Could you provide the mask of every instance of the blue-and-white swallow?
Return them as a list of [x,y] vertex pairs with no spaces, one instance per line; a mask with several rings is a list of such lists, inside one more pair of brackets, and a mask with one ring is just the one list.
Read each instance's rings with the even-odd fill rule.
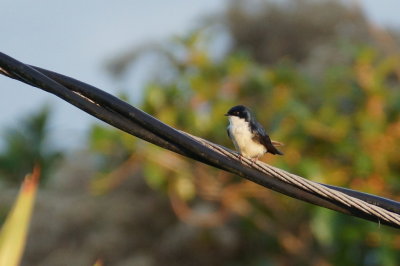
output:
[[241,155],[251,159],[253,161],[255,161],[266,153],[282,155],[284,154],[273,145],[281,146],[282,144],[278,142],[272,142],[265,130],[260,123],[256,121],[255,117],[250,110],[250,109],[242,105],[232,107],[225,115],[229,117],[229,125],[227,128],[227,132],[236,149]]

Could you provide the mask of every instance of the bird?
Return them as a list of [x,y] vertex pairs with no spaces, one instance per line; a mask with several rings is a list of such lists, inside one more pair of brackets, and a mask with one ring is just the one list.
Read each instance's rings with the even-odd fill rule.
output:
[[243,156],[251,159],[253,163],[266,153],[270,153],[276,155],[282,155],[284,154],[273,145],[282,146],[283,143],[272,141],[261,124],[256,119],[250,109],[242,105],[238,105],[231,108],[224,116],[228,116],[229,122],[227,129],[228,136],[232,141],[237,151]]

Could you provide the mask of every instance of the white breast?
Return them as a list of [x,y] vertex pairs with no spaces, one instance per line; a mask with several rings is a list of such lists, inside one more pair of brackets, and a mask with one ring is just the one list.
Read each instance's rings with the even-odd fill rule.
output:
[[261,144],[257,143],[253,141],[249,123],[245,121],[245,120],[235,116],[230,116],[229,119],[230,124],[228,128],[229,132],[232,137],[232,140],[237,150],[244,156],[251,158],[257,158],[261,156],[266,153],[266,148]]

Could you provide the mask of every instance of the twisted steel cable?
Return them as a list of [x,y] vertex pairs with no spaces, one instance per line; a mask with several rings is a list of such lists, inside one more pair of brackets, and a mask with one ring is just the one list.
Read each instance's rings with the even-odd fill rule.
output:
[[246,158],[240,158],[240,155],[226,148],[214,143],[175,129],[165,124],[144,112],[99,89],[69,77],[37,67],[24,64],[0,52],[0,73],[11,78],[16,79],[56,95],[71,104],[109,124],[121,130],[150,142],[154,144],[198,161],[238,175],[263,186],[297,199],[340,212],[393,227],[400,228],[400,203],[392,200],[344,188],[313,182],[280,169],[261,162],[254,163]]

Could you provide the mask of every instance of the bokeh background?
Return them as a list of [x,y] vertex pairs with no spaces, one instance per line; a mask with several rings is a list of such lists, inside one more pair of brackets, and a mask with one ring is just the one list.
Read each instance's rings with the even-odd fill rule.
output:
[[[240,103],[250,106],[274,139],[284,142],[285,157],[264,156],[266,162],[315,181],[341,186],[400,200],[400,85],[400,19],[397,13],[400,5],[397,1],[368,1],[304,0],[282,1],[253,0],[211,1],[149,1],[145,3],[54,1],[35,2],[3,0],[1,10],[2,51],[24,62],[50,69],[85,81],[120,97],[170,125],[232,148],[225,131],[227,122],[223,114],[232,106]],[[396,230],[300,202],[228,174],[181,157],[116,130],[46,93],[6,78],[0,78],[3,95],[0,100],[0,219],[5,219],[23,177],[37,162],[42,168],[41,182],[22,265],[91,265],[99,258],[107,265],[397,265],[399,260],[400,238]]]

